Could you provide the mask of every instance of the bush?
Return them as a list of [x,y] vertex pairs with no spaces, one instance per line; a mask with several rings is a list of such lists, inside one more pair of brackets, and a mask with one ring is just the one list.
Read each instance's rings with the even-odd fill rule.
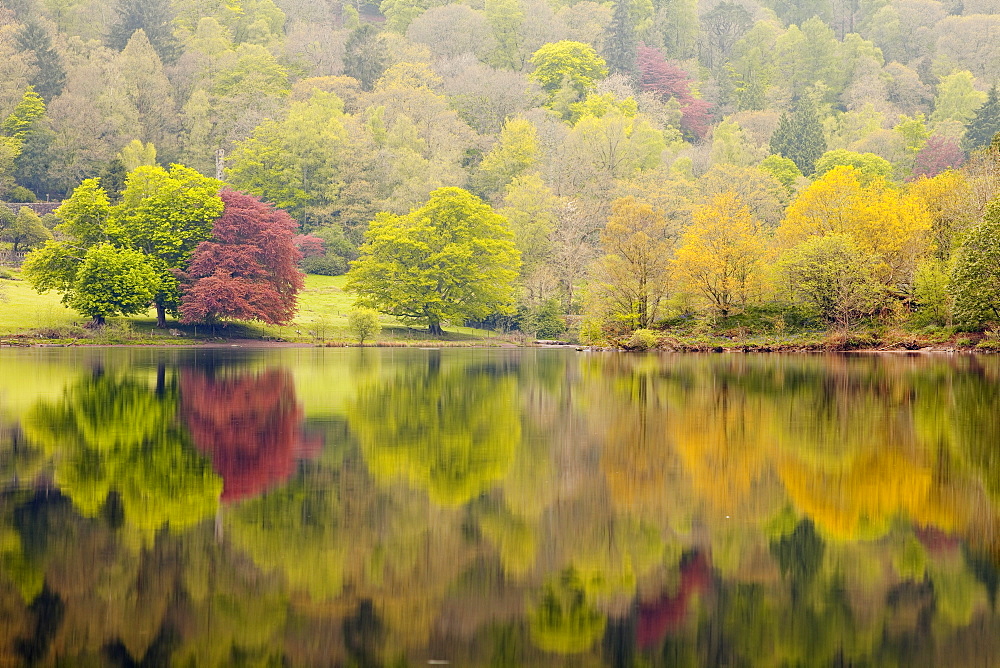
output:
[[629,350],[643,351],[656,347],[658,340],[657,334],[649,329],[637,329],[632,334],[630,338],[625,342],[624,347]]
[[304,258],[301,262],[301,268],[305,273],[331,276],[335,276],[345,274],[348,270],[348,262],[344,257],[338,256],[318,256]]
[[33,203],[37,201],[35,194],[30,190],[20,185],[12,187],[6,194],[5,200],[9,202],[18,203]]
[[976,342],[973,338],[967,337],[958,337],[955,341],[955,347],[972,347]]
[[358,340],[362,346],[366,340],[375,338],[381,330],[378,312],[372,309],[363,307],[355,307],[350,310],[348,314],[348,325],[350,330]]

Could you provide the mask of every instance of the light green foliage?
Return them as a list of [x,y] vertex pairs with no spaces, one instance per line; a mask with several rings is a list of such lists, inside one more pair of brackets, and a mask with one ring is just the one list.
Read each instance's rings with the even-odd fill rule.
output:
[[641,328],[634,331],[627,341],[626,345],[629,349],[642,351],[650,349],[656,346],[657,342],[657,334],[651,330]]
[[177,419],[177,392],[169,387],[162,393],[137,378],[107,372],[83,380],[67,389],[60,400],[38,402],[24,420],[25,432],[55,461],[55,482],[85,517],[98,517],[112,491],[117,493],[121,501],[126,526],[136,537],[130,541],[135,547],[151,546],[156,535],[165,525],[176,533],[214,515],[222,490],[222,480],[213,472],[209,462],[196,451]]
[[917,113],[912,118],[904,115],[900,117],[900,121],[892,130],[905,138],[905,149],[909,154],[913,155],[920,151],[932,133],[926,126],[926,120],[923,113]]
[[432,193],[427,203],[403,216],[381,213],[371,224],[357,260],[349,273],[346,289],[358,295],[358,303],[389,314],[425,323],[432,333],[440,333],[443,321],[482,318],[491,313],[504,312],[510,308],[513,282],[517,275],[520,259],[506,220],[485,203],[460,188],[441,188]]
[[71,239],[71,244],[75,247],[85,249],[101,241],[106,239],[105,225],[111,213],[111,206],[106,192],[101,188],[99,179],[94,178],[85,180],[73,192],[69,199],[65,201],[54,211],[60,222],[56,229]]
[[502,191],[511,181],[535,165],[538,159],[540,150],[536,127],[530,122],[521,118],[513,118],[506,122],[501,132],[499,140],[492,150],[483,157],[476,180],[482,192],[489,195]]
[[795,163],[791,159],[778,155],[770,155],[761,162],[760,167],[769,173],[784,186],[786,190],[790,193],[794,192],[796,182],[803,177],[801,172]]
[[941,77],[937,87],[937,91],[934,101],[934,109],[930,117],[932,124],[938,126],[949,121],[953,121],[965,126],[974,116],[977,110],[987,100],[987,94],[977,90],[974,86],[974,77],[970,71],[958,71]]
[[348,313],[348,326],[353,335],[357,338],[360,345],[364,345],[365,341],[374,339],[380,333],[381,329],[378,312],[372,309],[363,307],[354,307]]
[[256,128],[251,136],[238,144],[229,161],[228,176],[233,186],[269,201],[286,210],[307,227],[311,217],[318,217],[336,201],[338,185],[337,173],[343,157],[348,136],[344,125],[343,103],[336,95],[316,90],[307,101],[293,102],[284,119],[266,121]]
[[138,139],[134,139],[122,149],[118,156],[122,162],[127,172],[131,172],[142,166],[147,166],[152,167],[157,165],[156,155],[157,155],[156,147],[151,143],[144,143]]
[[498,212],[509,221],[515,243],[521,255],[522,265],[522,276],[526,278],[543,269],[552,247],[550,236],[555,228],[555,211],[558,205],[558,200],[538,173],[528,173],[516,178],[509,184],[503,202],[505,206]]
[[[51,232],[43,225],[40,217],[27,207],[22,207],[17,215],[11,217],[9,224],[5,225],[3,220],[0,220],[0,240],[10,243],[12,252],[27,250],[37,247],[45,241],[52,238]],[[0,204],[6,210],[6,205]]]
[[184,268],[197,244],[210,238],[213,221],[223,213],[223,203],[218,194],[220,183],[182,165],[174,165],[167,170],[160,167],[140,167],[128,175],[120,203],[112,207],[106,226],[106,234],[116,245],[142,251],[160,274],[160,285],[154,300],[157,310],[158,326],[165,326],[165,311],[176,312],[180,298],[178,280],[171,270]]
[[607,76],[608,72],[606,64],[592,47],[583,43],[566,40],[547,44],[537,50],[531,57],[530,62],[535,67],[530,76],[532,80],[538,82],[549,95],[552,100],[563,87],[573,92],[578,99],[583,98],[592,89],[598,80]]
[[404,34],[412,21],[428,9],[432,7],[443,3],[436,0],[381,0],[379,7],[380,11],[386,18],[386,27],[390,30]]
[[891,177],[893,168],[890,162],[872,153],[859,153],[842,149],[825,152],[816,162],[814,177],[819,178],[835,167],[840,166],[852,166],[859,181],[862,185],[868,185],[873,181],[879,179],[887,180]]
[[758,155],[756,146],[752,144],[741,127],[736,122],[725,120],[715,127],[712,137],[711,158],[713,164],[723,163],[744,166],[748,166],[755,163],[760,159]]
[[76,273],[74,289],[67,294],[66,304],[93,319],[96,324],[103,324],[105,318],[118,315],[131,315],[145,311],[149,306],[159,287],[160,279],[158,273],[141,252],[123,248],[116,248],[108,244],[100,244],[89,249]]
[[659,165],[666,144],[663,133],[658,130],[643,116],[628,117],[614,110],[601,117],[587,115],[582,117],[571,130],[568,143],[579,148],[580,158],[606,183],[610,180],[631,177],[636,171],[652,169]]
[[785,280],[785,288],[792,297],[809,305],[828,323],[835,323],[846,329],[861,316],[870,312],[874,305],[877,287],[871,282],[870,276],[875,261],[860,250],[848,234],[828,234],[810,238],[785,252],[781,257],[779,266]]
[[918,310],[918,317],[925,322],[941,325],[948,324],[951,318],[952,299],[948,289],[950,289],[948,267],[944,261],[936,257],[929,257],[918,265],[913,280],[913,290]]
[[46,108],[43,98],[29,86],[22,98],[10,115],[5,118],[0,125],[0,132],[5,136],[16,140],[19,144],[23,142],[32,125],[45,114]]
[[951,293],[954,299],[954,314],[957,321],[966,325],[981,326],[989,322],[1000,323],[1000,200],[994,199],[989,205],[982,221],[971,230],[958,250],[951,276]]
[[524,40],[523,30],[525,19],[525,13],[520,0],[485,0],[485,14],[491,28],[496,45],[488,59],[491,64],[499,68],[521,71],[526,63],[527,55],[524,51]]
[[585,585],[577,571],[570,567],[557,578],[553,578],[544,586],[540,599],[529,612],[531,633],[534,643],[544,651],[560,654],[576,654],[586,651],[603,636],[606,623],[604,616],[587,600]]
[[350,422],[359,439],[369,470],[381,485],[390,486],[400,477],[415,488],[426,491],[434,504],[457,507],[487,491],[505,478],[521,445],[521,424],[515,401],[517,386],[516,378],[502,367],[453,365],[441,360],[432,352],[426,368],[411,366],[394,378],[361,389],[357,400],[349,408]]

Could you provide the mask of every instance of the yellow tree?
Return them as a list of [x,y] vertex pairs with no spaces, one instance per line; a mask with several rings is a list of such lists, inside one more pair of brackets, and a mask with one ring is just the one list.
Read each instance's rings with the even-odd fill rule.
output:
[[647,203],[631,197],[616,199],[612,204],[612,213],[601,235],[601,245],[604,255],[596,262],[591,290],[591,307],[602,320],[620,322],[630,329],[647,328],[656,320],[662,302],[668,294],[672,243],[667,235],[667,222],[663,214]]
[[879,178],[863,186],[857,172],[852,166],[839,166],[832,169],[814,182],[790,205],[785,218],[777,232],[779,245],[786,248],[799,244],[810,237],[831,234],[844,234],[850,236],[860,250],[876,257],[875,276],[878,281],[892,288],[908,285],[919,261],[930,251],[932,219],[925,200],[913,193],[898,191]]
[[725,192],[715,196],[709,203],[695,210],[692,223],[683,236],[674,261],[674,273],[678,283],[702,298],[725,317],[733,307],[747,303],[760,293],[763,281],[765,244],[759,225],[744,202],[733,192]]

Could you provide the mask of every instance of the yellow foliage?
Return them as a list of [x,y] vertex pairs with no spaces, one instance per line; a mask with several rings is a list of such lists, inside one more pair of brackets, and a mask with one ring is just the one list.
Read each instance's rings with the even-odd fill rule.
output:
[[674,263],[674,271],[678,282],[697,294],[725,316],[733,306],[746,304],[759,296],[763,287],[765,245],[759,222],[752,215],[749,209],[734,192],[724,192],[714,197],[710,203],[695,210],[692,224],[682,238]]

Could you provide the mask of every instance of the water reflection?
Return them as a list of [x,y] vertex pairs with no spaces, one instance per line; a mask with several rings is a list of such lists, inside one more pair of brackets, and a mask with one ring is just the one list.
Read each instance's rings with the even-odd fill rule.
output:
[[290,351],[248,354],[158,353],[122,361],[114,350],[90,355],[82,371],[67,358],[61,385],[39,389],[39,399],[0,405],[0,566],[0,663],[361,666],[425,664],[436,659],[459,665],[763,666],[882,665],[991,665],[1000,660],[998,492],[1000,488],[1000,359],[585,355],[552,351]]

